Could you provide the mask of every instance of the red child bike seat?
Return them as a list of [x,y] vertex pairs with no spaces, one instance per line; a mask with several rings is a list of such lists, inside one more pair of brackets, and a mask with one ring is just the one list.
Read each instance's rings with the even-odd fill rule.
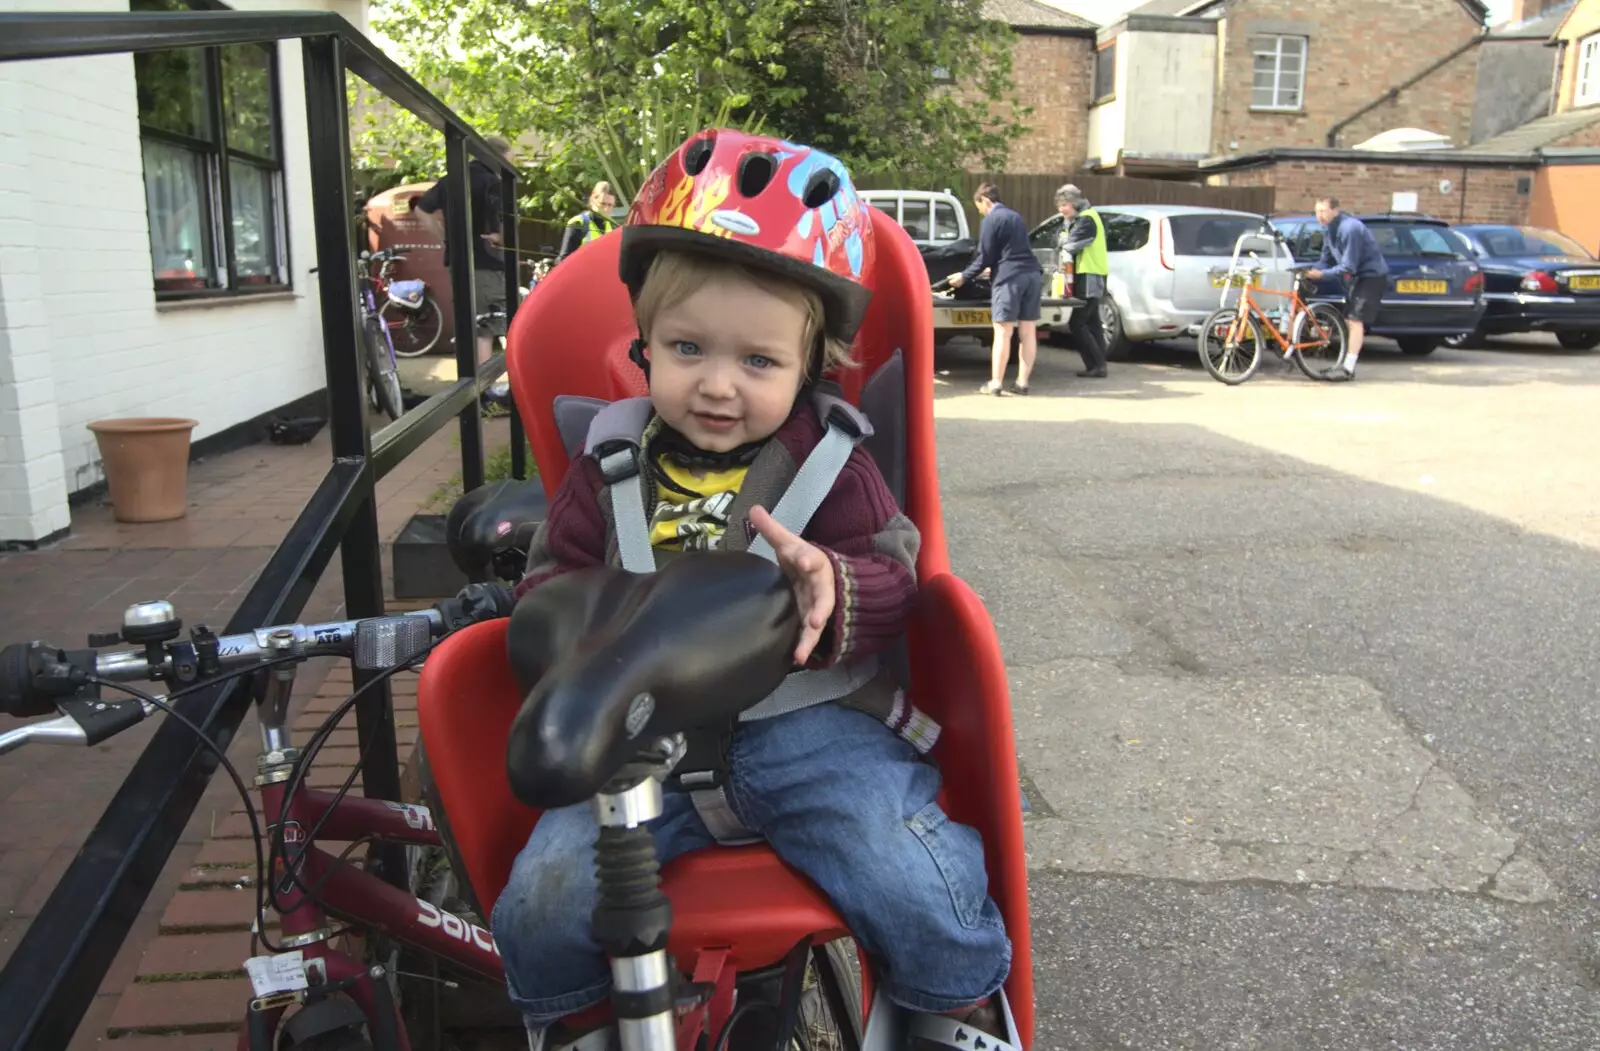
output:
[[[921,594],[907,637],[911,700],[944,727],[933,753],[945,777],[941,803],[953,819],[974,826],[983,836],[990,887],[1014,946],[1006,992],[1024,1047],[1033,1042],[1033,981],[1021,803],[1007,680],[997,636],[980,598],[949,570],[934,442],[932,297],[925,268],[915,245],[891,217],[873,212],[877,246],[874,295],[852,350],[858,366],[834,377],[850,400],[870,416],[876,432],[866,443],[899,502],[923,536],[917,567]],[[428,764],[466,882],[487,917],[539,815],[515,799],[506,775],[507,733],[522,701],[507,660],[504,620],[473,626],[444,641],[426,660],[419,687],[419,722]],[[574,452],[573,426],[564,437],[556,401],[612,400],[647,393],[643,376],[627,355],[636,333],[628,293],[618,275],[619,230],[581,247],[550,273],[519,308],[507,338],[510,383],[547,495],[554,497]],[[741,970],[774,964],[806,934],[844,934],[844,924],[816,887],[759,845],[698,850],[664,867],[664,886],[675,910],[670,949],[680,961],[692,960],[698,948],[728,947]]]

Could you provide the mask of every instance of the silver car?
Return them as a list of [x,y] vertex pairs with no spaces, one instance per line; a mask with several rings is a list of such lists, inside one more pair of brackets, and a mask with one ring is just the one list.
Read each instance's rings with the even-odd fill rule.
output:
[[[1184,338],[1220,306],[1221,290],[1212,284],[1210,270],[1227,268],[1239,236],[1259,230],[1266,221],[1260,214],[1200,206],[1155,204],[1149,205],[1095,206],[1105,225],[1109,263],[1108,296],[1101,301],[1101,318],[1110,360],[1127,360],[1133,343],[1162,339]],[[1268,267],[1262,286],[1287,292],[1291,283],[1286,268],[1294,261],[1286,247],[1279,247],[1276,267],[1270,257],[1269,242],[1249,242]],[[1054,245],[1063,225],[1059,214],[1032,230],[1029,241],[1036,251]],[[1270,311],[1281,302],[1274,297],[1262,297],[1261,307]]]

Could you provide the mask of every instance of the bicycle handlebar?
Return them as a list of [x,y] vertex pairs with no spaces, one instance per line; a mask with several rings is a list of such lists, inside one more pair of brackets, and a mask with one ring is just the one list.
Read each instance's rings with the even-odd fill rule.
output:
[[156,706],[134,699],[101,701],[98,682],[155,681],[181,687],[238,674],[280,660],[349,655],[358,670],[377,671],[404,664],[424,652],[438,638],[472,622],[508,616],[514,603],[509,587],[492,584],[470,584],[454,597],[419,611],[366,619],[264,627],[251,632],[217,636],[201,625],[192,630],[190,641],[177,641],[183,625],[167,602],[140,603],[129,607],[120,634],[90,636],[91,645],[116,641],[145,644],[144,650],[65,650],[38,640],[0,648],[0,713],[25,718],[61,711],[60,717],[0,733],[0,755],[32,742],[93,745],[142,720]]

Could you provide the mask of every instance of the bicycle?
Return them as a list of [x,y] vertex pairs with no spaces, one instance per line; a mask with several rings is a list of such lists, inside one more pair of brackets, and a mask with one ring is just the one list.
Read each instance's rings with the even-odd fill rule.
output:
[[[1269,334],[1283,358],[1291,359],[1308,378],[1327,381],[1329,369],[1338,367],[1346,347],[1347,330],[1342,313],[1330,303],[1306,304],[1302,294],[1309,295],[1313,284],[1304,276],[1304,268],[1290,267],[1294,280],[1289,292],[1266,288],[1260,283],[1266,269],[1253,250],[1248,252],[1249,264],[1241,265],[1240,254],[1246,240],[1266,238],[1260,232],[1243,234],[1237,239],[1230,265],[1224,270],[1212,269],[1209,273],[1213,285],[1222,289],[1218,308],[1200,325],[1196,348],[1207,372],[1225,385],[1240,385],[1256,373],[1262,359],[1263,331]],[[1254,299],[1260,294],[1289,299],[1287,306],[1269,315]],[[1226,304],[1230,289],[1240,289],[1238,302],[1231,307]],[[1283,236],[1275,231],[1270,235],[1275,251],[1283,244]]]
[[[256,852],[256,916],[246,968],[254,988],[238,1043],[241,1051],[274,1051],[286,1035],[301,1050],[409,1049],[396,1001],[393,970],[356,959],[328,944],[336,935],[352,928],[389,937],[486,981],[504,981],[498,954],[489,932],[367,872],[347,859],[355,847],[370,840],[419,847],[442,847],[434,816],[426,806],[348,795],[359,766],[335,793],[305,787],[306,770],[340,719],[366,689],[421,660],[437,640],[470,623],[510,613],[510,589],[496,585],[470,585],[456,597],[420,611],[361,620],[272,626],[237,635],[216,635],[200,624],[181,642],[182,623],[170,602],[143,602],[128,606],[120,631],[90,636],[91,650],[65,651],[38,641],[0,649],[0,711],[23,719],[58,711],[59,716],[0,733],[0,756],[30,743],[97,745],[159,710],[179,719],[216,755],[245,802]],[[181,697],[238,675],[262,675],[256,702],[261,738],[255,781],[270,842],[264,857],[261,825],[239,771],[199,728],[170,705]],[[287,723],[297,666],[309,658],[349,656],[358,671],[376,673],[314,732],[304,753],[293,746]],[[316,848],[318,836],[352,845],[337,857]],[[172,692],[157,695],[126,684],[140,680],[166,683]],[[266,934],[268,905],[281,916],[276,942]],[[136,651],[98,652],[118,641],[143,647]],[[282,1033],[278,1026],[287,1007],[302,1007]],[[102,687],[126,692],[129,700],[103,700]],[[343,993],[361,1009],[355,1014],[334,995]],[[370,1033],[370,1045],[356,1031],[363,1023]],[[336,931],[330,916],[347,925]]]
[[[254,988],[237,1043],[241,1051],[273,1051],[285,1045],[307,1051],[410,1051],[396,985],[400,970],[349,955],[329,943],[349,930],[392,940],[471,977],[502,985],[505,973],[492,934],[482,926],[372,875],[347,859],[356,846],[372,841],[451,850],[447,815],[428,806],[348,795],[359,766],[335,793],[305,787],[308,768],[336,725],[366,689],[427,657],[443,636],[511,614],[510,589],[485,583],[425,610],[355,621],[281,625],[224,637],[198,626],[181,642],[182,621],[165,600],[128,606],[120,632],[90,636],[91,644],[129,643],[139,651],[65,651],[37,641],[0,650],[0,711],[19,717],[62,714],[0,735],[0,755],[32,742],[94,746],[159,710],[182,720],[208,743],[244,798],[256,849],[256,916],[246,968]],[[786,674],[798,626],[789,587],[774,566],[755,555],[713,555],[654,576],[578,574],[532,607],[511,651],[514,664],[543,667],[541,730],[510,764],[549,793],[590,795],[604,831],[595,849],[604,906],[595,914],[596,939],[610,951],[619,980],[613,1003],[625,1051],[694,1051],[703,1032],[723,1049],[738,1029],[739,1047],[861,1049],[861,992],[856,950],[837,922],[815,924],[776,965],[736,972],[728,953],[697,961],[692,981],[675,980],[663,946],[672,911],[657,885],[651,836],[642,824],[660,812],[662,781],[685,754],[683,731],[749,707]],[[268,846],[242,778],[229,760],[170,703],[234,675],[262,674],[256,705],[262,736],[256,771]],[[648,624],[669,643],[704,646],[707,619],[716,621],[717,659],[699,661],[693,684],[660,665],[661,648],[637,647],[608,663],[627,695],[583,679],[582,662],[556,663],[555,656]],[[350,656],[357,671],[373,673],[312,735],[304,751],[294,748],[287,724],[297,666],[311,657]],[[640,682],[660,701],[643,723],[634,714]],[[607,1021],[604,1006],[565,1022],[579,1032]],[[126,684],[144,679],[177,687],[163,697]],[[338,856],[318,848],[318,838],[351,844]],[[280,914],[277,939],[267,936],[266,908]],[[101,688],[124,690],[130,701],[101,700]],[[600,765],[563,762],[573,754],[601,757]],[[759,1006],[772,1017],[739,1028]],[[613,618],[592,616],[620,597]],[[725,632],[731,624],[747,626],[742,639]],[[788,931],[796,917],[786,914],[776,926]]]
[[[399,357],[410,358],[425,355],[435,347],[443,331],[442,311],[426,282],[419,279],[391,280],[391,269],[412,250],[437,249],[438,245],[402,244],[371,254],[367,259],[365,278],[373,287],[375,295],[384,299],[378,313],[390,332],[395,354]],[[378,265],[377,273],[373,274],[372,265]]]
[[[369,279],[362,282],[360,291],[361,337],[367,359],[367,392],[370,404],[385,413],[392,420],[398,420],[404,411],[395,347],[387,325],[380,316],[373,282]],[[371,259],[387,257],[385,252],[373,253],[363,250],[358,258],[364,270],[370,273]]]

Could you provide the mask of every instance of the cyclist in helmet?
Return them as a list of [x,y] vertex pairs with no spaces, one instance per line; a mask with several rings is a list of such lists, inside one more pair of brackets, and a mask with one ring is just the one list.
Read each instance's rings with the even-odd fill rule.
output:
[[[877,965],[882,989],[902,1006],[1002,1036],[1005,1027],[997,993],[1009,973],[1011,945],[987,884],[982,844],[976,830],[950,821],[936,803],[941,775],[925,756],[939,728],[911,705],[876,655],[902,635],[918,591],[914,567],[920,540],[867,451],[855,446],[798,536],[768,513],[815,448],[838,440],[849,414],[821,374],[845,366],[874,285],[875,248],[871,218],[840,161],[804,145],[717,129],[689,138],[647,181],[624,224],[620,267],[640,327],[632,357],[647,373],[650,397],[611,404],[594,419],[586,449],[569,470],[530,551],[521,595],[566,572],[609,563],[635,570],[647,534],[646,572],[684,551],[770,549],[792,585],[803,623],[790,680],[806,704],[765,718],[751,710],[719,739],[724,789],[708,794],[668,781],[663,815],[650,825],[662,864],[690,850],[759,837],[823,889]],[[493,910],[492,925],[512,996],[533,1033],[606,997],[610,972],[593,939],[595,817],[586,803],[543,813]],[[613,463],[618,437],[630,444],[632,507]]]
[[607,181],[600,181],[595,184],[588,198],[588,209],[570,218],[566,225],[556,259],[558,263],[584,244],[597,239],[612,231],[615,227],[609,213],[616,207],[616,195]]

